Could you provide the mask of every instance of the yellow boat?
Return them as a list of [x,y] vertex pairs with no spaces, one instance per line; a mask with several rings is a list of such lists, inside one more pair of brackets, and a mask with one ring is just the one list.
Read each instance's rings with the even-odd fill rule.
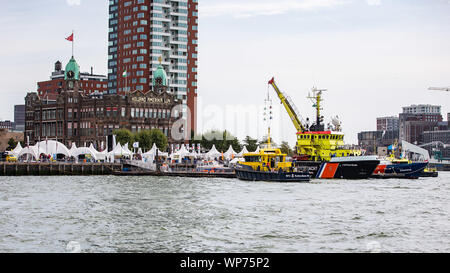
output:
[[286,161],[287,154],[283,154],[280,149],[271,147],[270,133],[270,129],[269,127],[268,148],[266,149],[261,149],[256,152],[248,153],[244,154],[244,161],[240,161],[235,169],[236,175],[240,180],[257,181],[265,181],[288,182],[305,182],[310,181],[310,177],[309,173],[304,171],[298,172],[291,162]]

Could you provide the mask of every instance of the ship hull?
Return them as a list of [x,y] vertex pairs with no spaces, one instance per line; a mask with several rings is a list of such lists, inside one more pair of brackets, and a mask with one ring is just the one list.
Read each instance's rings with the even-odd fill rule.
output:
[[264,172],[249,170],[240,168],[235,170],[237,178],[241,180],[250,181],[254,181],[277,182],[282,182],[286,183],[293,182],[310,182],[310,175],[305,172],[283,172],[279,173],[275,172]]
[[299,169],[309,172],[312,177],[318,179],[365,179],[370,178],[374,171],[377,167],[379,165],[380,161],[374,157],[344,157],[342,158],[336,158],[329,162],[300,161],[295,161],[295,166]]
[[374,178],[399,178],[416,179],[422,176],[425,168],[427,167],[428,163],[424,162],[424,163],[397,164],[392,164],[384,165],[386,164],[381,164],[377,167],[372,176]]

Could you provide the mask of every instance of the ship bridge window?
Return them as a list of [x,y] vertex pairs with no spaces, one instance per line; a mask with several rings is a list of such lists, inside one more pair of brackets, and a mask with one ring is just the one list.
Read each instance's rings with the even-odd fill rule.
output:
[[245,162],[261,162],[261,157],[259,156],[246,156],[245,158],[244,156]]

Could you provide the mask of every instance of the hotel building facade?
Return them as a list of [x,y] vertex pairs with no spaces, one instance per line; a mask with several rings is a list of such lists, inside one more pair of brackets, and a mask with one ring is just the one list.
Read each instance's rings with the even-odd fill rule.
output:
[[25,137],[26,143],[32,145],[45,140],[56,140],[70,148],[74,142],[78,147],[93,145],[98,150],[111,149],[111,143],[106,140],[112,136],[114,131],[120,129],[127,129],[135,133],[143,130],[158,129],[167,136],[169,144],[178,144],[183,142],[173,138],[174,123],[181,118],[181,102],[167,91],[168,85],[167,75],[162,66],[155,71],[154,90],[144,93],[140,91],[129,92],[125,95],[94,93],[88,93],[80,86],[83,82],[78,65],[73,57],[65,68],[63,76],[65,88],[50,98],[43,98],[36,92],[28,93],[25,99]]
[[168,92],[172,93],[178,100],[182,101],[184,116],[187,120],[187,131],[196,131],[197,69],[198,13],[198,0],[109,0],[109,21],[108,74],[108,93],[123,95],[130,92],[139,91],[145,94],[154,90],[153,81],[155,72],[161,63],[168,76]]

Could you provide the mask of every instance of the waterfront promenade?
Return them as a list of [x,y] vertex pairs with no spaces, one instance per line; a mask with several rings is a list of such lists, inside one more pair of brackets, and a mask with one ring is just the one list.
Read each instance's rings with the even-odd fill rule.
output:
[[76,175],[111,175],[115,172],[119,172],[123,170],[123,165],[116,163],[63,163],[59,162],[51,163],[22,163],[16,162],[12,163],[4,162],[0,162],[0,176],[53,176]]

